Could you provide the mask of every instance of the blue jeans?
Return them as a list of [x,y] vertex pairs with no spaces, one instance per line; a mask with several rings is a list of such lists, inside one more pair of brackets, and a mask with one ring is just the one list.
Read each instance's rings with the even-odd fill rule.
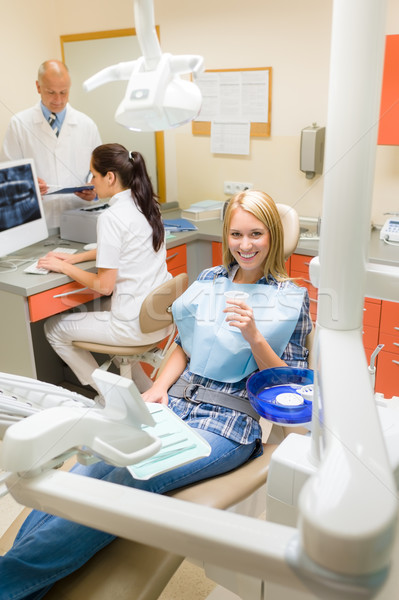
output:
[[[94,554],[114,540],[115,536],[57,517],[33,510],[20,529],[13,546],[5,556],[0,558],[0,600],[38,600],[44,596],[55,582],[76,570],[88,561]],[[239,466],[255,455],[258,448],[257,443],[242,445],[205,430],[197,430],[207,440],[212,449],[209,456],[157,476],[149,480],[137,480],[132,477],[126,468],[117,468],[102,462],[86,467],[77,464],[73,469],[76,473],[135,488],[161,494],[231,470]]]

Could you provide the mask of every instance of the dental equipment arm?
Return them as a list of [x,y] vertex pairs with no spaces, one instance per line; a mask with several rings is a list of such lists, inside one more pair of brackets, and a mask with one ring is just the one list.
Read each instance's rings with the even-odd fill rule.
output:
[[[94,405],[87,407],[78,403],[61,406],[54,406],[37,412],[21,420],[6,431],[2,451],[2,465],[7,471],[22,473],[30,477],[62,461],[71,454],[77,453],[84,461],[87,456],[105,460],[118,466],[128,466],[154,455],[161,448],[161,441],[149,432],[141,429],[142,425],[155,426],[155,420],[146,408],[136,387],[133,382],[98,369],[92,375],[99,386],[103,386],[106,402],[105,408]],[[41,388],[45,391],[46,384],[41,384]]]
[[[379,95],[374,92],[381,87],[384,41],[385,13],[381,4],[373,0],[362,3],[336,0],[334,4],[329,96],[323,217],[324,227],[320,242],[320,288],[317,322],[321,404],[324,440],[324,450],[319,470],[306,484],[299,498],[299,525],[304,552],[317,564],[343,574],[362,574],[377,571],[390,562],[397,516],[396,488],[380,426],[362,344],[362,328],[364,293],[366,282],[366,251],[368,242],[377,134]],[[349,32],[356,22],[358,29],[354,39]],[[357,92],[348,96],[348,85]],[[353,45],[360,60],[353,57]]]
[[202,100],[200,90],[195,83],[181,79],[179,75],[192,73],[196,75],[203,70],[203,57],[195,55],[184,55],[174,56],[162,53],[155,30],[152,0],[134,0],[134,10],[137,36],[143,56],[134,61],[120,63],[103,69],[84,82],[83,86],[88,92],[110,81],[129,80],[124,97],[115,114],[115,120],[120,124],[130,129],[140,131],[156,131],[179,126],[194,119],[199,113]]
[[152,1],[146,0],[134,0],[133,4],[134,14],[134,19],[136,27],[136,32],[141,50],[142,50],[145,62],[145,66],[146,70],[150,70],[156,67],[156,66],[160,60],[162,53],[155,28],[154,10]]

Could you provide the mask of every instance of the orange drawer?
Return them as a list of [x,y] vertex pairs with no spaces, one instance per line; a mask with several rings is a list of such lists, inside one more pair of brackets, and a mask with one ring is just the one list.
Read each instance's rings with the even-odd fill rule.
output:
[[223,263],[222,250],[222,243],[220,242],[212,242],[212,266],[218,266],[222,264]]
[[386,352],[384,348],[379,354],[377,360],[376,391],[384,394],[386,398],[399,395],[399,358],[397,354]]
[[374,327],[379,327],[380,319],[381,307],[380,303],[372,301],[373,300],[366,299],[364,303],[363,322],[364,325],[370,325]]
[[174,247],[167,250],[167,255],[166,259],[168,271],[170,272],[178,267],[184,267],[184,270],[178,272],[187,272],[187,251],[186,246],[184,243],[183,245]]
[[399,337],[399,303],[392,302],[386,301],[382,301],[381,315],[380,330],[387,333],[392,334],[397,333]]
[[[82,290],[83,286],[75,281],[67,284],[33,295],[28,298],[29,313],[31,322],[35,322],[48,317],[68,310],[79,305],[84,304],[102,295],[89,289],[78,292],[74,290]],[[61,294],[69,294],[57,298]]]
[[399,354],[399,332],[395,335],[391,335],[385,332],[380,331],[379,339],[379,343],[384,344],[384,351],[390,352],[392,353]]
[[173,269],[168,268],[169,273],[174,277],[182,273],[187,273],[187,270],[186,265],[181,265],[181,266],[173,268]]
[[379,343],[379,331],[378,327],[373,327],[367,326],[363,328],[363,344],[365,348],[369,348],[373,351]]
[[311,284],[309,279],[307,278],[302,277],[302,274],[300,274],[292,272],[291,276],[293,280],[298,286],[307,288],[309,293],[309,298],[317,302],[318,292],[317,288],[316,288]]
[[308,290],[310,299],[317,301],[318,292],[317,288],[312,285],[310,281],[309,272],[309,266],[310,262],[313,257],[305,255],[293,254],[290,259],[290,274],[294,281],[297,285],[306,287]]
[[291,257],[291,272],[296,271],[302,273],[306,273],[307,276],[309,272],[309,264],[313,257],[307,255],[293,254]]

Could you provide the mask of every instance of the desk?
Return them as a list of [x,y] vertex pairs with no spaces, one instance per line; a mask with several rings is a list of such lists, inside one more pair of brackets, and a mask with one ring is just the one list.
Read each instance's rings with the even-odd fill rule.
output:
[[[64,286],[73,286],[71,279],[62,274],[34,275],[23,273],[24,266],[19,266],[16,271],[8,273],[0,273],[0,371],[36,378],[53,383],[59,383],[64,380],[63,363],[53,351],[44,336],[43,323],[47,315],[37,321],[31,318],[30,303],[33,296]],[[187,267],[190,283],[195,279],[200,271],[212,265],[212,241],[221,242],[222,224],[220,220],[197,222],[198,231],[178,233],[167,241],[167,250],[185,244],[187,249]],[[373,231],[371,238],[369,251],[370,261],[399,265],[399,249],[385,244],[379,240],[378,231]],[[27,264],[50,250],[63,244],[58,236],[53,236],[46,241],[17,252],[15,256],[28,258]],[[88,309],[91,303],[99,302],[88,293],[82,295],[67,296],[59,300],[69,308],[73,303],[82,307],[82,311]],[[318,241],[303,240],[298,245],[295,253],[313,256],[318,255]],[[95,270],[94,262],[80,263],[80,267],[89,270]],[[174,218],[180,215],[179,211],[165,213],[165,218]],[[69,242],[70,246],[79,250],[83,249],[83,243]],[[76,283],[77,288],[83,287]]]
[[[63,245],[64,241],[56,234],[47,240],[24,249],[9,257],[11,261],[13,256],[27,259],[26,264],[20,264],[15,271],[0,274],[0,371],[31,377],[57,384],[65,380],[65,372],[63,363],[49,345],[44,335],[43,326],[44,320],[51,315],[73,307],[79,307],[84,312],[93,308],[99,308],[98,295],[89,289],[77,294],[73,292],[84,287],[63,274],[53,273],[38,275],[26,274],[23,269],[29,264],[52,249]],[[211,241],[221,241],[221,220],[199,224],[198,231],[178,233],[167,241],[167,250],[183,245],[187,247],[187,266],[191,283],[201,270],[211,265]],[[96,270],[93,262],[79,263],[79,267],[92,271]],[[81,251],[84,245],[76,242],[64,242],[69,246]],[[168,213],[166,218],[179,216],[181,212]],[[70,295],[53,298],[66,292]]]

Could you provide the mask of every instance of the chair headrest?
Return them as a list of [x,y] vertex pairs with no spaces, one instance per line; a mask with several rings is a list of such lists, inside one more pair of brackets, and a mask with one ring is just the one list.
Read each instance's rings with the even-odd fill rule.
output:
[[283,227],[284,233],[284,255],[286,259],[295,251],[300,235],[300,226],[298,214],[294,208],[288,205],[277,203],[276,205],[279,212]]

